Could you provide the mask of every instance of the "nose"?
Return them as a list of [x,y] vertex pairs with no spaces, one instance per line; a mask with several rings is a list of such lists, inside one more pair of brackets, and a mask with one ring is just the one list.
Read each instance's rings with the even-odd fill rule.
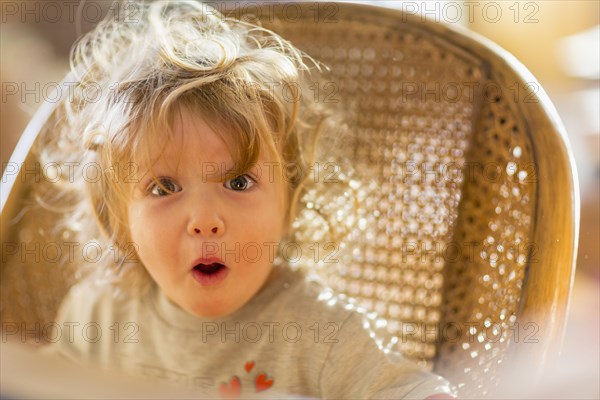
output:
[[216,215],[208,216],[202,219],[196,218],[191,220],[188,226],[188,233],[193,236],[200,235],[204,237],[219,237],[223,235],[225,230],[225,226],[223,220]]
[[188,233],[193,236],[200,236],[208,238],[213,237],[221,237],[225,232],[225,224],[223,219],[216,208],[208,206],[208,204],[196,204],[191,206],[193,211],[190,216],[187,229]]

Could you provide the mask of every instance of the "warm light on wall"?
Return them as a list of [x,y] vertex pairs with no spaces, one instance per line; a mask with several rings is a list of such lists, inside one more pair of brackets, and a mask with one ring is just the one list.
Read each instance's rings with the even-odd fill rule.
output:
[[506,0],[498,1],[484,0],[464,3],[473,3],[474,17],[468,25],[469,28],[480,33],[494,41],[512,53],[527,66],[543,85],[558,85],[567,78],[557,56],[557,44],[561,38],[574,34],[598,24],[600,2],[581,0],[569,1],[565,0],[551,1],[520,1]]

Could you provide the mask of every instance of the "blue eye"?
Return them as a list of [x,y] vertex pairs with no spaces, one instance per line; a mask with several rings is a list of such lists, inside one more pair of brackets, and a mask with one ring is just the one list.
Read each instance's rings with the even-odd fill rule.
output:
[[256,183],[255,180],[248,175],[247,174],[243,174],[225,182],[224,181],[224,186],[228,189],[235,191],[244,191],[250,188]]
[[169,178],[160,178],[152,182],[147,188],[147,192],[155,196],[160,197],[165,196],[181,191],[181,187],[179,186],[173,181]]

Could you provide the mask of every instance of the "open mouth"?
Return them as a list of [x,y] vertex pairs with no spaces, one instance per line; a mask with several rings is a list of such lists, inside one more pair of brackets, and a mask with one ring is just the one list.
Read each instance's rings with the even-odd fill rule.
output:
[[217,273],[221,270],[225,268],[227,268],[222,264],[218,263],[204,264],[200,263],[194,267],[194,271],[195,270],[203,274],[210,275],[216,274]]
[[192,275],[195,280],[199,283],[204,286],[212,286],[217,285],[224,281],[228,275],[230,269],[223,264],[218,262],[212,263],[199,263],[194,266],[192,270]]

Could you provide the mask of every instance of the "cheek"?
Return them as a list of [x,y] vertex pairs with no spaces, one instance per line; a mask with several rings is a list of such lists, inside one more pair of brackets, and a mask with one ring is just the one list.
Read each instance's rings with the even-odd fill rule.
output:
[[134,206],[129,208],[128,213],[129,231],[130,237],[141,259],[145,258],[152,250],[160,242],[156,240],[157,236],[161,236],[156,234],[156,227],[157,223],[145,207]]
[[283,172],[278,170],[278,173],[274,174],[274,180],[269,189],[269,192],[266,197],[265,202],[271,204],[270,208],[271,218],[274,220],[280,220],[281,224],[278,225],[284,228],[284,223],[287,218],[292,198],[291,188],[290,183],[285,180]]
[[262,222],[258,226],[262,225],[262,226],[266,227],[258,231],[261,232],[262,230],[264,237],[265,241],[273,242],[277,242],[281,241],[283,237],[286,233],[286,215],[283,209],[276,210],[274,206],[264,212]]
[[294,192],[286,185],[280,197],[281,199],[282,230],[286,235],[289,229],[292,208],[292,203],[294,200]]

